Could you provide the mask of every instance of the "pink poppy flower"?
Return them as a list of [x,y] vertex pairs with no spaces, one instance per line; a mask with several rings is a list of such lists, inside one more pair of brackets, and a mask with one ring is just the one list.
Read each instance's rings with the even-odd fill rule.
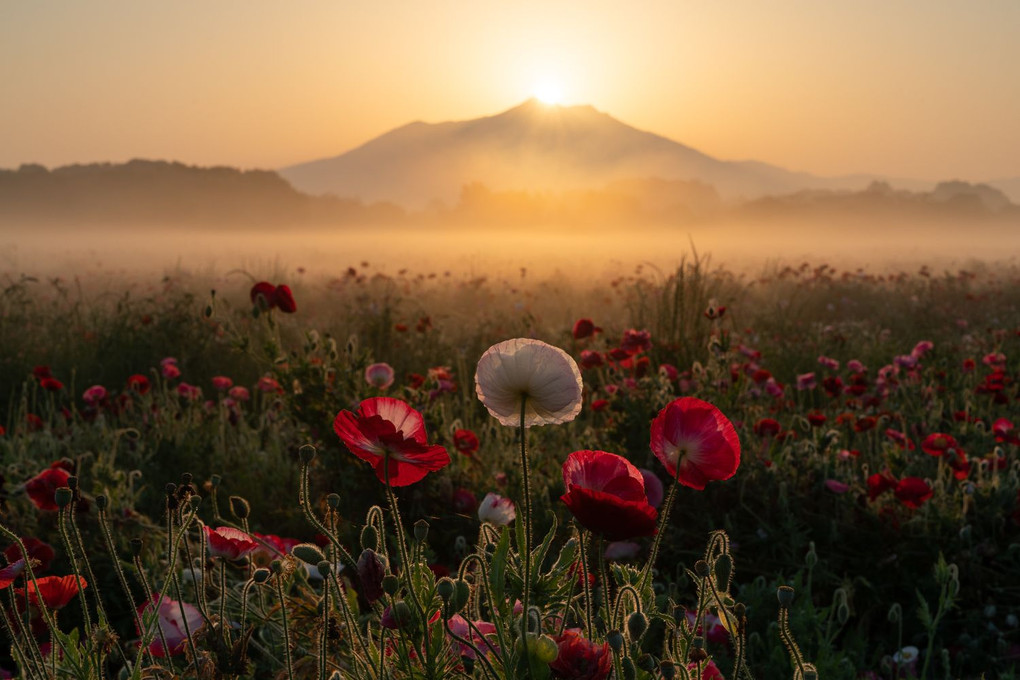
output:
[[230,388],[228,392],[229,396],[237,402],[244,402],[250,400],[250,393],[248,389],[242,386],[235,386]]
[[740,445],[739,438],[731,422],[712,404],[693,397],[683,397],[673,401],[660,411],[651,424],[651,450],[666,468],[670,476],[686,486],[696,489],[703,489],[708,481],[728,479],[734,475],[740,463]]
[[231,378],[224,376],[216,376],[211,379],[213,387],[218,391],[224,391],[229,390],[233,386],[233,382]]
[[825,481],[826,488],[830,491],[837,494],[844,494],[850,489],[849,485],[840,481],[833,479],[829,479]]
[[0,591],[9,588],[20,575],[25,567],[25,561],[23,558],[15,561],[0,569]]
[[657,509],[661,504],[664,499],[664,488],[662,483],[658,476],[653,472],[639,467],[639,471],[643,478],[646,495],[649,503],[652,507]]
[[365,371],[364,377],[367,384],[381,390],[389,388],[394,383],[394,369],[387,363],[376,363],[367,367]]
[[449,455],[444,447],[428,444],[423,418],[420,413],[401,400],[383,397],[376,397],[362,401],[356,413],[344,410],[337,415],[334,422],[334,430],[352,453],[373,466],[379,480],[395,486],[406,486],[421,480],[430,472],[438,470],[450,463]]
[[143,618],[155,609],[159,627],[166,641],[167,649],[163,647],[162,638],[157,634],[149,646],[150,653],[155,657],[161,658],[166,656],[177,655],[185,652],[187,639],[186,628],[193,633],[203,625],[203,619],[200,611],[195,607],[185,602],[180,602],[154,594],[151,600],[138,608],[139,615]]
[[94,405],[102,401],[108,397],[108,391],[103,385],[95,385],[87,389],[86,389],[81,398],[88,404]]
[[[449,620],[449,628],[456,635],[471,642],[475,647],[487,654],[492,653],[498,653],[499,648],[492,640],[496,633],[496,626],[492,623],[484,621],[474,621],[474,628],[470,626],[467,620],[458,614],[453,614]],[[474,659],[478,656],[472,647],[458,642],[459,656]]]
[[256,386],[258,390],[264,393],[274,392],[282,394],[283,390],[278,381],[271,377],[267,376],[262,376],[258,381]]
[[812,372],[796,375],[796,388],[798,391],[802,391],[814,389],[817,385],[816,374]]
[[208,544],[209,554],[213,557],[220,557],[230,560],[236,560],[250,553],[259,548],[259,544],[248,534],[240,530],[229,527],[221,527],[214,529],[208,526],[204,526]]
[[[34,568],[35,573],[37,574],[47,571],[50,567],[52,562],[55,557],[55,551],[51,545],[34,537],[24,537],[22,540],[30,559],[36,560],[38,563]],[[4,550],[3,554],[9,562],[14,562],[21,557],[21,551],[16,543],[13,543]]]
[[161,372],[164,378],[170,380],[180,377],[181,372],[176,363],[164,363],[161,368]]
[[563,466],[563,476],[566,492],[561,498],[581,525],[593,532],[612,541],[651,535],[655,533],[657,512],[648,502],[642,475],[631,463],[621,456],[603,451],[582,450],[570,453]]

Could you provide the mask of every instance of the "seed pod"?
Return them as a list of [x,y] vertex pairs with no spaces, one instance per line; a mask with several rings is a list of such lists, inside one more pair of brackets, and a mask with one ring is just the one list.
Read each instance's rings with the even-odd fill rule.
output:
[[338,509],[340,504],[340,496],[335,493],[330,493],[326,498],[327,505],[334,511]]
[[95,497],[96,507],[101,511],[105,511],[108,505],[108,500],[107,496],[100,494]]
[[254,571],[252,575],[252,579],[255,583],[260,584],[265,583],[270,577],[271,573],[269,569],[265,568],[259,568]]
[[437,582],[436,589],[437,592],[444,603],[449,603],[455,592],[455,585],[452,579],[448,577],[443,577]]
[[304,464],[310,463],[316,457],[316,450],[314,446],[307,444],[299,447],[299,454],[301,459]]
[[795,592],[793,588],[785,585],[778,588],[777,595],[780,607],[787,610],[792,604],[794,598]]
[[60,487],[54,491],[54,501],[59,508],[65,507],[71,503],[73,499],[73,491],[68,487]]

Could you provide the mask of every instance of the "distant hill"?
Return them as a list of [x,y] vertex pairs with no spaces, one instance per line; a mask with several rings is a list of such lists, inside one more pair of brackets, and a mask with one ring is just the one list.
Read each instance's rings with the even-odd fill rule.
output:
[[259,170],[243,171],[228,167],[201,168],[174,162],[134,160],[123,164],[104,163],[66,166],[50,170],[40,165],[24,165],[16,170],[0,170],[0,223],[15,224],[131,225],[136,224],[244,226],[321,223],[386,221],[402,217],[404,211],[394,206],[367,206],[356,200],[314,197],[300,193],[274,172]]
[[[367,201],[389,201],[419,209],[437,200],[452,205],[465,185],[480,182],[494,190],[559,191],[599,188],[613,182],[653,177],[665,180],[696,181],[712,185],[724,200],[748,199],[809,189],[863,189],[875,176],[824,178],[753,161],[722,161],[665,137],[633,128],[590,106],[550,106],[533,99],[497,115],[464,121],[432,124],[417,121],[396,129],[338,156],[286,167],[278,172],[298,189],[307,193],[357,197]],[[924,183],[915,183],[904,188],[921,188]]]
[[1016,177],[999,179],[987,182],[988,185],[1000,190],[1014,203],[1020,204],[1020,176]]

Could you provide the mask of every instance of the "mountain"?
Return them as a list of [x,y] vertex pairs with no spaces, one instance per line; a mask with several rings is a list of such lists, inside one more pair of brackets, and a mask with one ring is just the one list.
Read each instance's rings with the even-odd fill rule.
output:
[[26,164],[15,170],[0,170],[0,225],[148,225],[270,226],[274,225],[395,221],[403,217],[403,211],[395,206],[376,205],[367,206],[356,200],[309,196],[298,191],[274,172],[261,170],[243,171],[228,167],[201,168],[176,162],[136,160],[121,164],[99,163],[58,167],[51,170],[37,164]]
[[1020,176],[1015,177],[999,179],[993,181],[987,182],[987,184],[1003,192],[1013,203],[1020,204]]
[[464,186],[480,181],[492,190],[559,191],[598,187],[617,181],[652,178],[703,182],[713,186],[724,200],[748,199],[809,189],[861,189],[877,177],[865,176],[826,178],[791,171],[756,161],[722,161],[665,137],[633,128],[590,106],[551,106],[533,99],[497,115],[464,121],[437,123],[414,122],[391,131],[341,155],[286,167],[278,172],[302,192],[356,197],[366,201],[391,201],[417,209],[437,200],[450,204],[456,202]]

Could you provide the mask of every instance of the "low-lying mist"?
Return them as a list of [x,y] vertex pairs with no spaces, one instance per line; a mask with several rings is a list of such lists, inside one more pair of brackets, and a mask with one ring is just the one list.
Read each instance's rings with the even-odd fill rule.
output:
[[629,228],[526,227],[378,227],[285,228],[248,231],[146,226],[138,228],[0,227],[0,271],[7,276],[103,277],[184,272],[217,276],[239,269],[260,277],[300,271],[310,277],[333,277],[362,262],[370,262],[374,271],[394,275],[402,270],[424,274],[449,272],[459,277],[520,275],[523,267],[531,279],[558,275],[579,281],[604,281],[641,264],[668,270],[695,253],[710,257],[712,266],[755,275],[767,266],[823,262],[842,271],[862,268],[870,272],[913,270],[925,264],[935,269],[971,268],[978,262],[1013,264],[1020,249],[1020,227],[998,223],[962,224],[856,223],[833,218],[808,224],[784,222],[728,223],[679,227],[635,225]]

